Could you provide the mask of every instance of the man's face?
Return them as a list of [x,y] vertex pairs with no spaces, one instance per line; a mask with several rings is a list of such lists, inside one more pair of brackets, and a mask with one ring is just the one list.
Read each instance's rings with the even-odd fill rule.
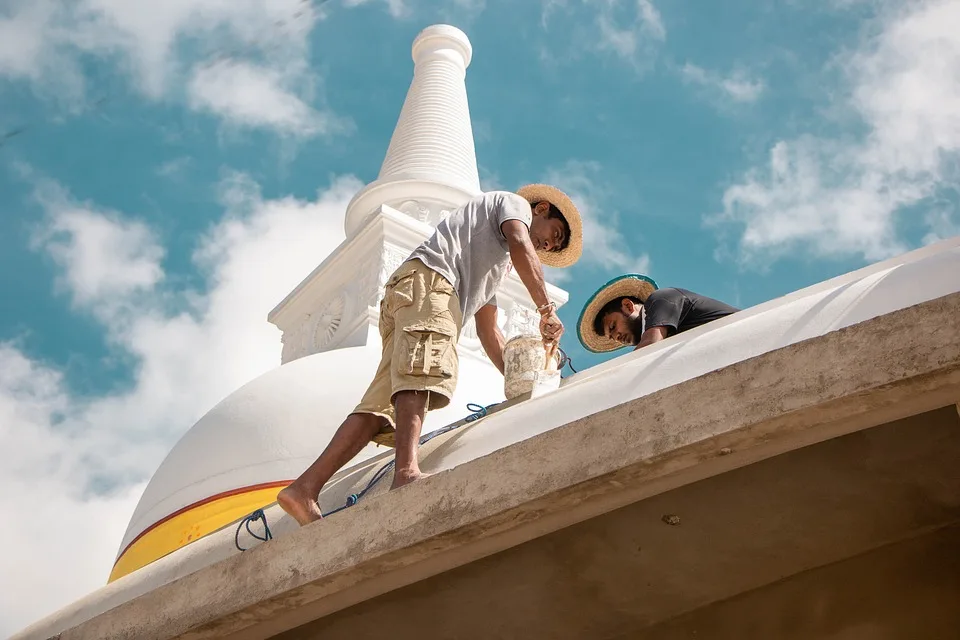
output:
[[602,322],[605,337],[618,342],[626,346],[633,346],[639,343],[642,328],[641,309],[639,305],[634,304],[632,300],[624,299],[620,310],[606,313]]
[[533,217],[530,229],[531,242],[536,250],[552,252],[560,250],[566,241],[565,228],[563,221],[557,218],[548,218],[549,210],[549,204],[545,202],[540,202],[533,209]]

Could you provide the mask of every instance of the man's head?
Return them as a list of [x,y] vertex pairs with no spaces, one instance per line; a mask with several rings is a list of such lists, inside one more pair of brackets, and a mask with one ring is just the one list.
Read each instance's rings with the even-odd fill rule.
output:
[[597,353],[610,352],[623,347],[638,344],[642,333],[643,303],[657,288],[656,283],[649,277],[637,274],[628,274],[613,279],[597,291],[584,306],[578,322],[578,337],[587,350]]
[[558,253],[569,246],[570,236],[570,225],[559,209],[548,201],[542,201],[531,204],[533,216],[530,228],[530,239],[537,251]]
[[578,209],[566,194],[552,186],[540,184],[530,184],[517,190],[517,194],[527,200],[531,207],[533,215],[530,227],[530,237],[541,261],[544,265],[561,268],[570,266],[577,262],[582,253],[582,221]]
[[625,296],[611,300],[601,308],[594,320],[594,330],[597,334],[620,343],[625,346],[635,345],[639,342],[642,331],[642,314],[643,302],[638,298],[630,296]]

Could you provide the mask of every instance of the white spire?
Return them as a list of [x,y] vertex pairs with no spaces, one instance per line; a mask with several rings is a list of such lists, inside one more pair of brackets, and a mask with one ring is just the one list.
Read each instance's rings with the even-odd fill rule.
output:
[[356,232],[366,218],[382,203],[397,207],[401,202],[416,201],[422,208],[458,206],[481,191],[464,77],[472,56],[472,48],[467,36],[460,30],[450,25],[433,25],[423,30],[413,43],[414,77],[409,89],[377,180],[367,186],[356,195],[346,211],[345,229],[348,236]]

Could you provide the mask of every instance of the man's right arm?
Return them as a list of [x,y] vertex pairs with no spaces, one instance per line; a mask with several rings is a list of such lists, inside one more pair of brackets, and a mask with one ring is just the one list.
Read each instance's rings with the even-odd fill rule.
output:
[[519,220],[507,220],[500,227],[507,242],[513,266],[538,308],[545,306],[549,302],[541,264],[529,236],[528,227]]
[[501,230],[507,242],[513,266],[542,316],[541,331],[545,340],[558,340],[563,331],[563,326],[556,314],[556,307],[550,306],[541,264],[529,236],[529,229],[521,220],[510,219],[502,223]]

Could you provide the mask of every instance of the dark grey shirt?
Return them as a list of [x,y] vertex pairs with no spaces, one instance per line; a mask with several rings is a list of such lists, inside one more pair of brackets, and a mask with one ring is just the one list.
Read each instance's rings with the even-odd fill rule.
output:
[[653,291],[644,303],[643,331],[651,327],[660,326],[666,327],[668,336],[688,330],[737,312],[738,309],[717,300],[681,288],[666,288]]

